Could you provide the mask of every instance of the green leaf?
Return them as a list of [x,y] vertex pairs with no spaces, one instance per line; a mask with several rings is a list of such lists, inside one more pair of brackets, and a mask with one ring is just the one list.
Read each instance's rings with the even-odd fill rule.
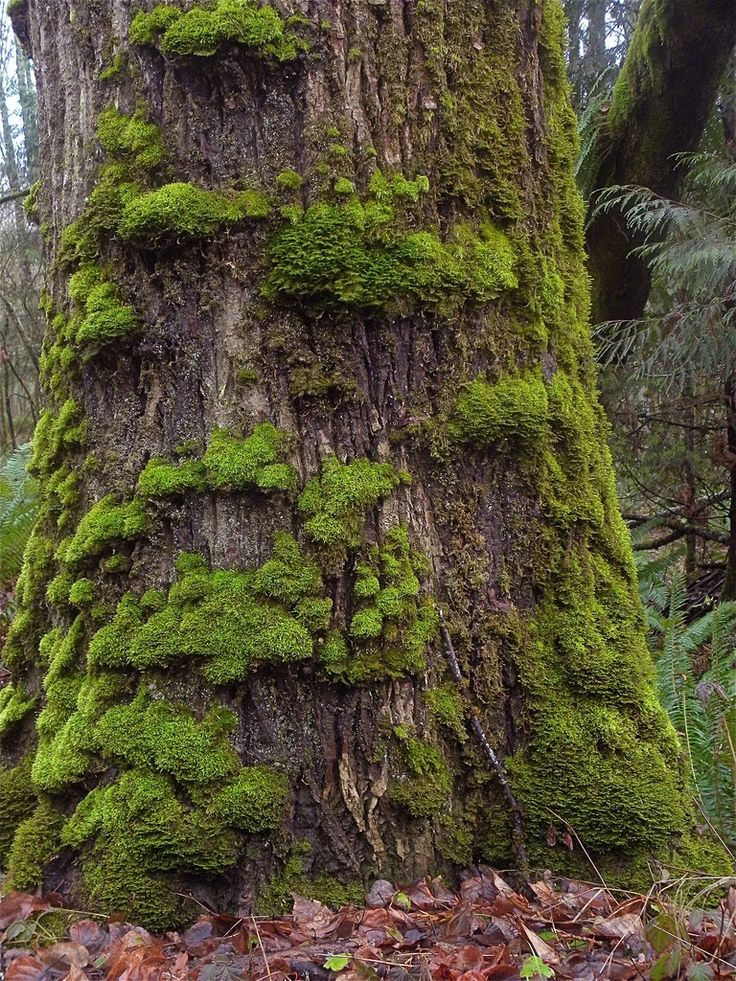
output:
[[694,963],[689,966],[686,972],[687,981],[713,981],[714,973],[709,964],[700,962],[702,963]]
[[405,893],[401,892],[396,892],[393,898],[393,903],[398,906],[406,910],[411,910],[411,900]]
[[548,965],[537,955],[533,955],[526,958],[520,970],[520,977],[525,979],[544,978],[549,978],[554,976],[554,970]]
[[323,967],[328,970],[335,972],[339,972],[345,969],[350,962],[350,955],[344,954],[332,954],[326,958]]

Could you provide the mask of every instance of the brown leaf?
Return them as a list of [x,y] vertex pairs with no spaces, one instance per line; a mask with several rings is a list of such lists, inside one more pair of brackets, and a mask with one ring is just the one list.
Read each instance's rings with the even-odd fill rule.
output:
[[55,969],[68,968],[72,966],[85,967],[90,961],[89,953],[86,947],[79,943],[71,942],[58,942],[38,952],[38,957],[48,966]]
[[46,981],[54,976],[52,973],[36,956],[23,956],[13,961],[7,971],[5,977],[6,981]]
[[621,939],[628,939],[635,937],[644,941],[644,927],[640,916],[636,913],[625,913],[620,916],[614,916],[606,918],[596,917],[589,929],[592,934],[598,937]]
[[70,927],[69,932],[70,938],[73,942],[78,943],[84,946],[91,952],[96,952],[102,947],[107,939],[107,935],[97,922],[91,919],[83,919],[73,923]]
[[532,949],[534,953],[546,963],[551,966],[559,965],[560,960],[559,956],[555,950],[535,932],[526,926],[521,920],[517,922]]
[[294,899],[293,918],[298,926],[314,938],[323,938],[329,935],[334,926],[335,914],[326,906],[317,900],[309,900],[296,894],[292,894]]
[[51,908],[51,904],[41,897],[14,891],[9,893],[0,900],[0,930],[4,930],[10,923],[20,920],[25,920],[34,913]]

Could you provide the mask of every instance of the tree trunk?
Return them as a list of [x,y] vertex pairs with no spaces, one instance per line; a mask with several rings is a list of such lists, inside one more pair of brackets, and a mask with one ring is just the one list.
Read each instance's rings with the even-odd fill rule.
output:
[[[196,911],[183,895],[221,907],[276,909],[295,890],[339,903],[376,875],[407,879],[476,862],[513,863],[510,810],[483,746],[465,730],[475,712],[523,807],[527,849],[533,867],[591,872],[582,854],[552,847],[555,830],[571,826],[612,881],[631,881],[643,857],[668,850],[688,825],[675,735],[656,702],[628,536],[619,514],[588,333],[580,200],[574,187],[575,121],[569,106],[559,5],[502,0],[326,0],[293,18],[235,0],[182,12],[164,5],[129,22],[128,7],[113,0],[67,8],[31,0],[13,14],[38,72],[42,220],[50,223],[50,326],[42,360],[50,407],[35,433],[33,467],[44,488],[42,516],[28,549],[17,618],[5,649],[16,685],[1,718],[18,827],[7,862],[13,886],[59,888],[158,928]],[[449,674],[434,604],[441,605],[467,686],[460,692]]]

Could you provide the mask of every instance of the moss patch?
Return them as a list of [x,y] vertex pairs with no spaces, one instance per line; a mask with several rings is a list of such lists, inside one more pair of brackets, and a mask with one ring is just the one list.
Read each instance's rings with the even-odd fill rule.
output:
[[174,6],[159,4],[150,13],[140,12],[133,18],[129,34],[130,42],[140,45],[156,45],[167,55],[206,57],[214,55],[221,46],[229,43],[241,45],[252,50],[260,56],[283,61],[294,60],[305,45],[301,38],[288,30],[282,17],[271,6],[258,4],[252,0],[217,0],[212,6],[194,5],[185,12]]
[[154,190],[130,196],[124,203],[116,228],[119,235],[126,240],[133,240],[142,245],[154,246],[166,239],[206,237],[246,219],[261,219],[267,217],[270,211],[268,199],[258,191],[250,190],[228,193],[200,188],[188,183],[180,182],[164,185]]

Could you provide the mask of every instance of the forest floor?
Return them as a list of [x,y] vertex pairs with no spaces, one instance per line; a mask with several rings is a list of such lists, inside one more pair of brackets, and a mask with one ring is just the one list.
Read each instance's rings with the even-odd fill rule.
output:
[[725,881],[689,879],[686,886],[695,900],[686,906],[675,901],[682,892],[682,879],[646,895],[614,894],[602,886],[571,880],[533,883],[525,896],[514,890],[500,875],[484,867],[466,876],[455,893],[438,880],[423,880],[402,890],[383,880],[374,884],[363,908],[348,907],[336,912],[316,901],[294,896],[293,914],[272,919],[204,914],[186,932],[157,935],[118,920],[75,914],[63,939],[56,939],[45,924],[60,921],[59,898],[10,893],[0,901],[0,979],[7,981],[83,981],[90,978],[123,981],[171,981],[190,978],[199,981],[283,981],[300,978],[316,981],[479,981],[486,979],[635,979],[705,981],[736,976],[736,890]]

